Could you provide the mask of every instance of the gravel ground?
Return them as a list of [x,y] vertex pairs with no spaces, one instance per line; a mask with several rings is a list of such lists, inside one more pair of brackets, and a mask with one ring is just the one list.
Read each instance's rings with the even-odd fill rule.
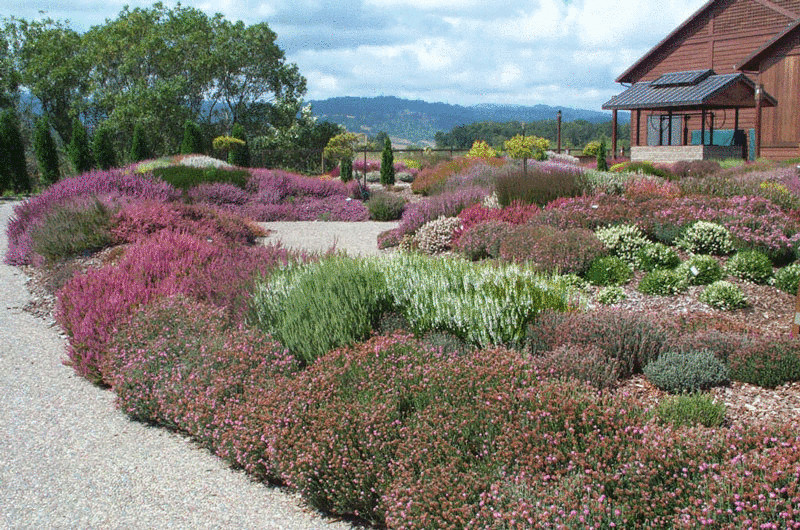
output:
[[356,223],[344,222],[300,221],[302,222],[279,222],[257,223],[262,227],[271,231],[266,242],[281,241],[285,247],[314,251],[326,251],[336,244],[337,250],[344,250],[350,255],[364,255],[377,254],[381,252],[377,246],[377,236],[382,232],[396,227],[398,222],[360,222]]
[[[21,310],[29,300],[25,277],[18,269],[0,263],[0,468],[0,528],[213,528],[338,529],[351,528],[351,524],[322,517],[302,505],[298,497],[250,480],[244,473],[233,471],[220,460],[178,435],[130,421],[114,407],[113,393],[94,387],[61,363],[66,342],[55,325]],[[6,226],[13,204],[0,201],[0,257],[6,253]]]

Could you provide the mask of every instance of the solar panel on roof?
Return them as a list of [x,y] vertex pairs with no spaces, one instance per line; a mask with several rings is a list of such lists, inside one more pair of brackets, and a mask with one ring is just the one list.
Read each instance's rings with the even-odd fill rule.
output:
[[693,71],[675,72],[664,74],[650,84],[655,87],[684,86],[691,86],[699,83],[715,73],[713,70],[697,70]]

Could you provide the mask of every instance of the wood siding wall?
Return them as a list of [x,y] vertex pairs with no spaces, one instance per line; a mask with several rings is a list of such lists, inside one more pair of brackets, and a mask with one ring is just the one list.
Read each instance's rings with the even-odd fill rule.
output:
[[[720,74],[736,72],[737,66],[794,22],[791,18],[763,5],[756,0],[722,0],[701,14],[670,41],[664,44],[632,74],[634,81],[653,80],[665,73],[679,71],[711,68]],[[800,37],[778,53],[787,56],[775,58],[761,78],[765,91],[778,100],[778,108],[764,108],[762,116],[762,155],[769,156],[793,157],[800,155],[800,64]],[[734,109],[715,112],[715,128],[733,129]],[[738,126],[742,129],[754,128],[755,121],[755,109],[741,109]],[[800,0],[770,0],[775,4],[800,16]],[[646,144],[646,128],[648,112],[643,111],[640,127],[640,144]],[[699,130],[699,116],[691,118],[689,130]],[[635,112],[632,118],[632,143],[636,137]]]

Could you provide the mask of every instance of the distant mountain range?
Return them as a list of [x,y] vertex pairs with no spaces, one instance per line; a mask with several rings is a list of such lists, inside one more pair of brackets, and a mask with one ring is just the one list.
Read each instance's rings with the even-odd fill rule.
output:
[[[483,121],[504,122],[514,121],[527,122],[556,119],[556,114],[559,108],[545,105],[526,106],[489,104],[466,106],[403,99],[389,96],[367,98],[361,97],[339,97],[322,100],[310,101],[313,113],[321,119],[345,126],[349,132],[364,132],[373,136],[383,130],[393,139],[422,144],[432,144],[436,131],[448,132],[454,127]],[[611,113],[561,107],[563,121],[583,120],[594,123],[611,121]],[[620,123],[628,122],[629,113],[620,113]]]

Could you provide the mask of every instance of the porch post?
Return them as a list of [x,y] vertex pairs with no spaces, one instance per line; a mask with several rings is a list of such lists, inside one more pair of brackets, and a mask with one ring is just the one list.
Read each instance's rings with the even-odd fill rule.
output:
[[640,133],[641,129],[640,125],[641,117],[641,109],[637,109],[636,112],[636,145],[639,146],[641,145],[640,138]]
[[617,155],[617,109],[612,109],[612,129],[611,133],[612,135],[611,139],[612,147],[612,152],[613,154],[612,159],[615,159]]
[[705,145],[705,131],[706,113],[705,109],[701,109],[701,132],[700,145]]
[[671,146],[673,141],[672,134],[673,130],[672,132],[673,126],[672,128],[673,120],[673,115],[671,110],[669,110],[668,113],[668,140],[667,145]]
[[755,127],[755,157],[760,158],[761,140],[762,110],[762,97],[763,87],[760,83],[755,86],[755,102],[756,106]]

